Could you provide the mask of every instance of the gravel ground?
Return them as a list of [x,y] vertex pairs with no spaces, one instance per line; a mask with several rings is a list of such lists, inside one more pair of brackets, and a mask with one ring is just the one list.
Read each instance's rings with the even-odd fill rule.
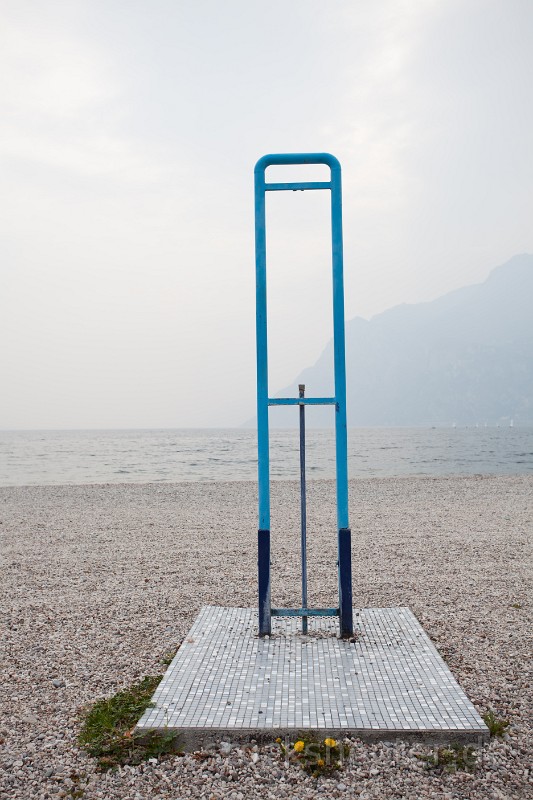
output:
[[[505,739],[493,741],[479,752],[474,773],[429,771],[415,754],[429,751],[421,746],[353,743],[350,762],[334,779],[311,779],[296,764],[285,765],[276,747],[243,747],[202,759],[192,754],[98,774],[93,761],[78,749],[79,709],[86,703],[111,694],[143,676],[163,672],[162,658],[181,641],[203,604],[254,606],[256,586],[256,487],[253,482],[0,488],[0,532],[3,558],[1,595],[3,644],[0,731],[0,798],[70,798],[80,786],[86,799],[137,800],[144,798],[312,798],[431,798],[492,800],[533,797],[532,749],[531,606],[531,568],[530,533],[533,527],[533,477],[477,477],[469,478],[400,478],[357,480],[350,482],[355,605],[363,606],[408,605],[415,613],[481,714],[490,708],[511,722]],[[310,603],[326,606],[335,603],[335,487],[329,480],[309,483]],[[299,504],[296,483],[273,483],[273,603],[282,606],[298,603]]]

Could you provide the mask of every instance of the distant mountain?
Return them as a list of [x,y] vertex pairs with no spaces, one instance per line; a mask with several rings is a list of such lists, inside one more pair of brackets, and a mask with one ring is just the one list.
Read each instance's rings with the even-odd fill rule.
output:
[[[503,265],[494,269],[484,283],[459,289],[428,303],[396,306],[368,320],[357,317],[346,323],[346,347],[349,426],[397,426],[506,425],[533,425],[533,255],[517,255]],[[280,392],[276,396],[295,396],[297,383],[305,383],[307,396],[333,394],[333,344],[331,340],[314,366],[303,371],[290,386]],[[309,422],[316,426],[331,424],[331,409],[321,408],[311,412]],[[272,426],[286,426],[288,418],[273,411]]]

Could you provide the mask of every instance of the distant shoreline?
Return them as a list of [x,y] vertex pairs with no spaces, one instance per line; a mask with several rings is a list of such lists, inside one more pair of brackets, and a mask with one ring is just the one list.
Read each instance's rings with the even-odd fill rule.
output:
[[[257,454],[256,431],[240,429],[202,429],[180,430],[163,429],[150,431],[139,430],[28,432],[0,433],[0,485],[74,485],[115,483],[244,481],[257,479]],[[533,474],[533,429],[505,428],[472,428],[350,429],[348,433],[348,469],[351,477],[411,475]],[[297,429],[272,429],[270,433],[270,472],[272,480],[297,478],[299,474]],[[335,446],[333,429],[308,429],[307,434],[307,474],[309,479],[335,477]]]

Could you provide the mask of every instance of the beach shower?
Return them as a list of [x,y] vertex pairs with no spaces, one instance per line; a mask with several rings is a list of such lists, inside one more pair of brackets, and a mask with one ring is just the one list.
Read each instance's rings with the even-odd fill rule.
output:
[[[351,557],[351,532],[349,527],[348,502],[345,344],[343,272],[342,208],[341,171],[340,162],[332,155],[327,153],[298,154],[272,154],[261,157],[255,167],[256,323],[257,367],[258,475],[258,564],[259,636],[271,635],[271,616],[302,617],[302,631],[307,633],[307,619],[312,616],[339,616],[340,634],[343,638],[353,636]],[[305,397],[305,387],[301,384],[298,397],[282,398],[270,398],[268,391],[267,308],[266,293],[266,225],[265,192],[270,191],[304,191],[309,190],[329,190],[331,194],[332,272],[333,284],[334,370],[335,397]],[[339,605],[335,608],[307,608],[306,490],[305,471],[305,405],[332,405],[335,411],[336,479]],[[271,608],[270,511],[269,426],[269,406],[299,406],[300,436],[301,541],[301,562],[302,604],[300,608]],[[325,164],[330,168],[330,180],[317,182],[266,183],[266,169],[272,165],[308,165]]]
[[[311,752],[332,754],[337,743],[352,735],[374,743],[380,738],[388,742],[407,736],[424,742],[487,742],[490,732],[408,606],[358,608],[355,631],[352,606],[351,541],[348,512],[347,436],[341,190],[341,170],[338,160],[330,154],[266,154],[255,166],[258,463],[259,471],[258,580],[259,608],[203,605],[135,729],[140,734],[177,734],[180,748],[207,752],[215,744],[227,756],[235,743],[247,749],[251,741],[259,744],[276,739],[284,752],[298,758],[308,744],[320,749]],[[299,191],[328,190],[331,194],[334,349],[334,397],[308,397],[302,383],[295,397],[271,398],[268,391],[265,198],[267,191]],[[301,575],[302,600],[299,608],[275,608],[271,604],[269,421],[269,406],[293,406],[300,418]],[[307,405],[331,405],[335,416],[338,600],[336,608],[309,608],[307,593],[305,418]],[[266,182],[265,172],[269,165],[327,164],[331,180],[318,182]],[[229,535],[234,521],[222,519],[222,536]],[[220,507],[214,504],[213,523],[220,524]],[[325,765],[323,757],[307,764]],[[313,618],[312,631],[307,635],[309,618]]]

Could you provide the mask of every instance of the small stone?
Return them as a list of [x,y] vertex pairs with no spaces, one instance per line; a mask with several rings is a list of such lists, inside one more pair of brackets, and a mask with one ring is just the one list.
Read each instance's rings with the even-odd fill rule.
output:
[[65,683],[64,680],[60,679],[53,679],[52,681],[52,685],[56,688],[60,688],[65,687]]

